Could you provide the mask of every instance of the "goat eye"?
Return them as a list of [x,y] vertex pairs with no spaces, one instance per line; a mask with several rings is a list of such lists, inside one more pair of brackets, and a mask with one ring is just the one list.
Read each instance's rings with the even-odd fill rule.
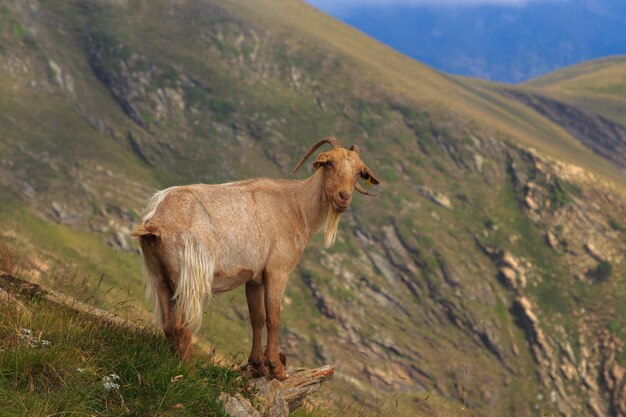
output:
[[326,161],[325,164],[326,167],[331,167],[332,169],[333,165],[332,161]]
[[362,173],[361,175],[363,179],[368,180],[370,177],[371,176],[367,173]]

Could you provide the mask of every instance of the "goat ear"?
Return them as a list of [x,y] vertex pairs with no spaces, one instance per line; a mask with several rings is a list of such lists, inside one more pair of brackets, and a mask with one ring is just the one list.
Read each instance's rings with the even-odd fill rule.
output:
[[380,182],[374,175],[372,171],[367,167],[364,167],[364,169],[361,173],[360,176],[365,180],[365,184],[367,185],[371,184],[378,185]]
[[321,155],[320,153],[314,162],[313,161],[313,166],[314,170],[317,170],[329,160],[328,155],[325,153],[321,153]]
[[360,149],[358,145],[355,144],[350,147],[350,150],[355,152],[358,153],[360,152]]

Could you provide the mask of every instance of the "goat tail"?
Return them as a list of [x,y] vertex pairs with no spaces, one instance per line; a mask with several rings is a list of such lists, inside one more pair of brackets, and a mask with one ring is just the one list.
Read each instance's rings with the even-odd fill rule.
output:
[[144,236],[153,236],[160,237],[160,232],[157,230],[152,230],[148,229],[145,225],[139,224],[134,229],[130,234],[132,237],[136,237],[140,238]]
[[[162,260],[154,251],[153,244],[156,234],[149,232],[140,234],[140,242],[143,255],[143,273],[146,285],[146,299],[153,302],[154,308],[154,316],[157,323],[163,328],[173,312],[178,322],[188,327],[195,333],[200,327],[205,304],[210,300],[212,293],[211,289],[215,266],[214,260],[206,246],[198,240],[189,236],[182,236],[182,249],[178,258],[179,262],[178,269],[179,273],[178,280],[173,280],[167,276],[162,264]],[[174,299],[175,311],[170,311],[170,305],[164,306],[160,303],[170,299]]]
[[180,259],[180,275],[175,290],[174,297],[176,308],[176,314],[177,318],[181,319],[186,326],[189,326],[194,333],[198,331],[201,325],[204,306],[210,301],[212,294],[211,286],[213,281],[215,266],[215,261],[209,250],[204,243],[196,238],[186,235],[182,237],[183,243],[182,253]]

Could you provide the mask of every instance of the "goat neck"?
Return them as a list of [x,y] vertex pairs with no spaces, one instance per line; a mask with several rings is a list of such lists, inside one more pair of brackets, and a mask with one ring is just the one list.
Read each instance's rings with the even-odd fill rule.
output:
[[325,221],[330,203],[325,195],[322,184],[322,170],[318,170],[308,178],[303,180],[297,181],[297,186],[295,190],[294,200],[299,214],[303,218],[304,232],[308,239],[319,230]]

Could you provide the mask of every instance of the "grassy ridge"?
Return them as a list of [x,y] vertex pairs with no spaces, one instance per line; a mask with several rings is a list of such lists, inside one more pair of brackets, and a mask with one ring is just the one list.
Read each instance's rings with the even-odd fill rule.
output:
[[618,123],[626,124],[626,57],[618,56],[588,62],[566,68],[544,76],[529,81],[523,85],[592,112],[600,114]]

